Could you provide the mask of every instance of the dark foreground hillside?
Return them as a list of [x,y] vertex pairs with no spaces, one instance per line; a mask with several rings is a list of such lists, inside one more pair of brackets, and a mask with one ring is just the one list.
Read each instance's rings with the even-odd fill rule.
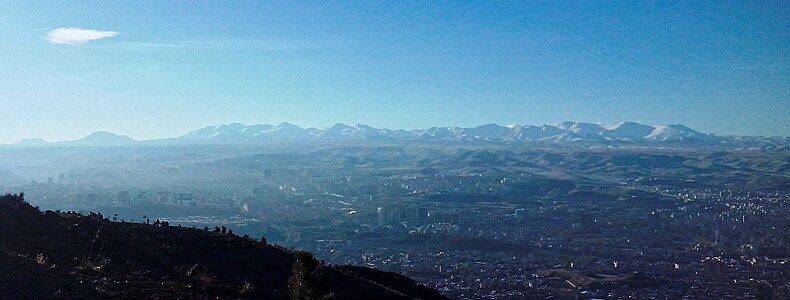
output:
[[[289,282],[297,257],[305,257],[288,250],[231,234],[210,232],[199,229],[108,221],[99,215],[84,216],[75,213],[41,212],[25,202],[21,195],[0,196],[0,295],[9,299],[287,299],[291,297]],[[308,296],[311,289],[328,289],[325,293],[336,299],[446,299],[434,290],[427,288],[404,276],[360,267],[343,266],[339,267],[322,266],[307,272],[305,276],[317,275],[297,282],[307,285]]]

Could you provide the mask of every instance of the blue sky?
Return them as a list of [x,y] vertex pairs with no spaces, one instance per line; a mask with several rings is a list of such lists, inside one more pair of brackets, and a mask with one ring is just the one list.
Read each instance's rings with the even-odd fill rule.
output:
[[234,1],[0,1],[0,144],[37,136],[52,141],[79,138],[101,129],[143,139],[177,136],[200,127],[232,122],[276,124],[285,121],[302,126],[321,128],[340,122],[390,128],[425,128],[433,126],[474,126],[488,123],[551,124],[566,120],[612,123],[624,120],[653,124],[681,123],[706,133],[790,136],[790,1],[729,2],[583,1],[430,1],[256,2]]

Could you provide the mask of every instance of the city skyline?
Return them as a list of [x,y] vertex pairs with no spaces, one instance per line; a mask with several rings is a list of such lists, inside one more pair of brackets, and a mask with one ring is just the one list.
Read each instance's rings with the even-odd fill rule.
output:
[[565,3],[479,2],[457,3],[384,2],[376,3],[139,2],[81,1],[76,3],[0,2],[0,56],[6,58],[0,68],[0,110],[4,115],[0,143],[12,143],[25,138],[41,138],[52,141],[79,139],[95,131],[109,131],[141,140],[178,136],[204,126],[237,122],[255,124],[290,122],[305,127],[326,128],[336,123],[361,124],[397,130],[450,126],[471,127],[489,123],[508,124],[555,124],[566,120],[613,124],[622,120],[650,124],[683,124],[705,133],[745,135],[790,135],[789,113],[790,85],[788,4],[783,2],[737,3],[648,3],[626,4],[603,2]]

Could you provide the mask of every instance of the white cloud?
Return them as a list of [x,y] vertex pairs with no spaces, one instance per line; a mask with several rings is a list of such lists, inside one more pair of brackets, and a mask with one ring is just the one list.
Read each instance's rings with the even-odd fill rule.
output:
[[73,28],[58,28],[49,32],[47,36],[48,41],[55,44],[78,45],[84,44],[93,41],[116,36],[119,32],[111,31],[100,31],[87,29]]

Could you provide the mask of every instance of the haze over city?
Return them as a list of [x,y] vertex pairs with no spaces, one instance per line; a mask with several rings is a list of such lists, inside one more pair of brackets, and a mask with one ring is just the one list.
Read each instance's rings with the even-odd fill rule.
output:
[[396,129],[454,126],[470,127],[485,124],[554,124],[568,120],[614,124],[622,120],[651,124],[683,124],[705,133],[745,135],[790,135],[789,17],[790,7],[786,1],[665,3],[616,3],[608,1],[554,3],[546,2],[324,2],[84,1],[72,2],[4,1],[0,3],[0,112],[4,114],[0,143],[12,143],[25,138],[41,138],[51,141],[78,139],[101,129],[139,139],[174,137],[204,126],[232,123],[269,124],[289,122],[305,127],[326,128],[338,122]]
[[790,24],[790,1],[220,1],[152,0],[0,1],[0,279],[0,299],[264,299],[283,300],[764,299],[790,299]]

